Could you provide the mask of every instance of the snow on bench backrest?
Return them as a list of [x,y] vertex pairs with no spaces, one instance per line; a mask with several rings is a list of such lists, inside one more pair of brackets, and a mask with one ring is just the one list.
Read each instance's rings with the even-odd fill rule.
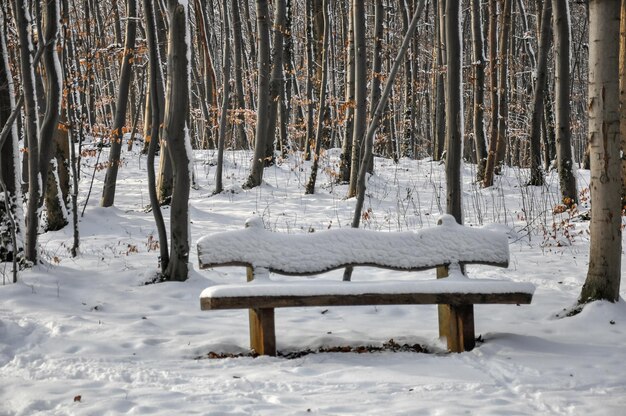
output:
[[201,238],[197,243],[200,268],[223,266],[247,266],[255,268],[264,268],[272,272],[287,275],[311,275],[349,266],[374,266],[398,270],[412,271],[430,269],[437,266],[457,263],[472,264],[487,264],[504,267],[508,266],[509,257],[508,242],[505,234],[488,230],[465,227],[458,224],[451,215],[442,215],[438,221],[439,226],[414,232],[383,232],[352,228],[331,230],[305,234],[287,234],[265,230],[261,218],[247,220],[245,229],[218,233]]

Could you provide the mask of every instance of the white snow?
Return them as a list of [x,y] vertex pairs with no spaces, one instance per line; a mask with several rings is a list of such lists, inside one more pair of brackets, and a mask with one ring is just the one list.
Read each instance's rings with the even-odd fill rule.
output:
[[265,281],[253,281],[249,283],[221,285],[214,285],[202,291],[200,297],[213,297],[264,296],[305,296],[338,295],[387,294],[416,293],[495,293],[499,294],[508,293],[534,293],[534,285],[526,282],[512,282],[493,280],[443,278],[435,280],[423,281],[403,281],[365,282],[301,281],[296,284],[292,283]]
[[[475,265],[467,266],[471,284],[494,279],[536,286],[532,305],[476,305],[475,310],[476,332],[484,340],[472,352],[448,354],[437,337],[437,307],[429,305],[288,308],[276,310],[278,351],[286,352],[335,346],[381,345],[392,338],[400,344],[424,344],[433,354],[399,352],[314,354],[291,360],[267,357],[195,360],[210,353],[240,353],[249,350],[247,310],[200,311],[198,298],[203,289],[225,283],[243,283],[246,279],[243,266],[193,272],[187,282],[143,285],[156,270],[158,252],[149,238],[157,236],[152,214],[143,210],[148,201],[145,159],[137,153],[127,154],[121,166],[115,208],[97,208],[97,198],[91,198],[80,224],[81,256],[70,258],[71,228],[40,235],[41,265],[21,273],[19,283],[0,287],[0,415],[220,415],[382,415],[621,415],[626,405],[626,303],[594,302],[574,317],[562,317],[576,301],[585,278],[589,259],[588,222],[575,215],[553,214],[552,207],[559,203],[557,176],[551,172],[543,189],[522,187],[528,172],[505,169],[493,189],[480,189],[474,184],[475,166],[463,165],[465,225],[507,233],[511,260],[509,268]],[[225,231],[242,231],[245,218],[260,216],[270,233],[315,234],[349,228],[355,200],[345,200],[346,186],[333,184],[329,170],[336,169],[338,150],[332,149],[322,156],[317,195],[303,195],[310,165],[296,155],[265,171],[265,184],[245,192],[240,185],[248,175],[250,152],[226,152],[224,177],[226,192],[212,197],[214,167],[204,163],[214,152],[195,152],[198,189],[191,189],[190,211],[192,246],[203,236]],[[369,179],[363,227],[381,234],[408,233],[434,228],[445,196],[443,166],[427,161],[400,160],[399,166],[376,157],[374,175]],[[429,284],[434,271],[405,272],[365,267],[355,269],[352,282],[365,285],[373,281]],[[342,270],[334,270],[311,280],[311,285],[340,284]],[[84,205],[90,177],[86,174],[81,182],[79,202]],[[588,171],[577,171],[579,186],[588,187]],[[97,171],[93,189],[101,187],[105,172]],[[85,171],[91,171],[96,158],[84,157]],[[196,249],[191,249],[190,261],[197,266]],[[10,265],[0,264],[0,273],[10,273]],[[308,279],[277,275],[278,280]],[[463,284],[458,275],[446,283]]]
[[509,255],[506,234],[459,226],[451,215],[443,215],[438,221],[441,225],[414,232],[379,232],[370,230],[346,228],[306,234],[290,234],[270,232],[263,229],[262,219],[257,218],[247,221],[245,229],[204,236],[198,242],[199,261],[206,266],[235,263],[260,267],[284,274],[318,273],[355,263],[364,265],[371,264],[395,269],[418,270],[444,264],[463,262],[486,262],[508,265]]

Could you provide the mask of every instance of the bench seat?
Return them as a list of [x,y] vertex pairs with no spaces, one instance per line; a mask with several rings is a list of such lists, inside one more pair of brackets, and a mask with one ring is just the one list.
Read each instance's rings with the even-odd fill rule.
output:
[[444,278],[439,280],[416,281],[350,282],[324,281],[289,282],[257,281],[239,284],[217,285],[204,289],[201,296],[201,310],[224,309],[324,306],[376,305],[429,304],[530,304],[535,286],[529,283],[461,278]]

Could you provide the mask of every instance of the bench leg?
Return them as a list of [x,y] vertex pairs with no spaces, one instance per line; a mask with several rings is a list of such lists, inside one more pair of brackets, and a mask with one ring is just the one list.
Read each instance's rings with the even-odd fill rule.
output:
[[249,310],[250,338],[250,347],[260,355],[265,355],[276,356],[275,326],[274,321],[274,308],[257,308]]
[[474,322],[473,305],[439,305],[439,319],[440,337],[446,337],[448,349],[452,352],[460,352],[472,350],[475,346],[475,335]]

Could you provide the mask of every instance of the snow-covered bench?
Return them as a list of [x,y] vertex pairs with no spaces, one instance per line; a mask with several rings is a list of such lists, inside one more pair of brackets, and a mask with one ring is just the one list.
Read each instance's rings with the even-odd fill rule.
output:
[[[494,280],[469,279],[461,270],[465,264],[483,264],[507,267],[509,260],[507,236],[494,231],[465,227],[458,224],[452,216],[444,215],[438,220],[438,226],[416,232],[381,232],[358,229],[340,229],[304,234],[284,234],[265,230],[261,218],[248,219],[245,229],[218,233],[201,238],[198,243],[199,266],[203,269],[221,266],[244,266],[248,268],[247,283],[215,285],[204,290],[200,297],[202,310],[223,309],[250,309],[250,332],[251,348],[261,355],[276,355],[274,319],[274,309],[285,307],[412,304],[439,304],[439,335],[446,337],[449,350],[459,352],[471,350],[475,345],[473,304],[530,304],[535,287],[529,283]],[[415,271],[437,268],[437,279],[416,281],[400,281],[350,282],[309,279],[295,282],[273,281],[268,277],[270,272],[286,275],[307,276],[318,274],[348,266],[369,266],[404,271]]]

